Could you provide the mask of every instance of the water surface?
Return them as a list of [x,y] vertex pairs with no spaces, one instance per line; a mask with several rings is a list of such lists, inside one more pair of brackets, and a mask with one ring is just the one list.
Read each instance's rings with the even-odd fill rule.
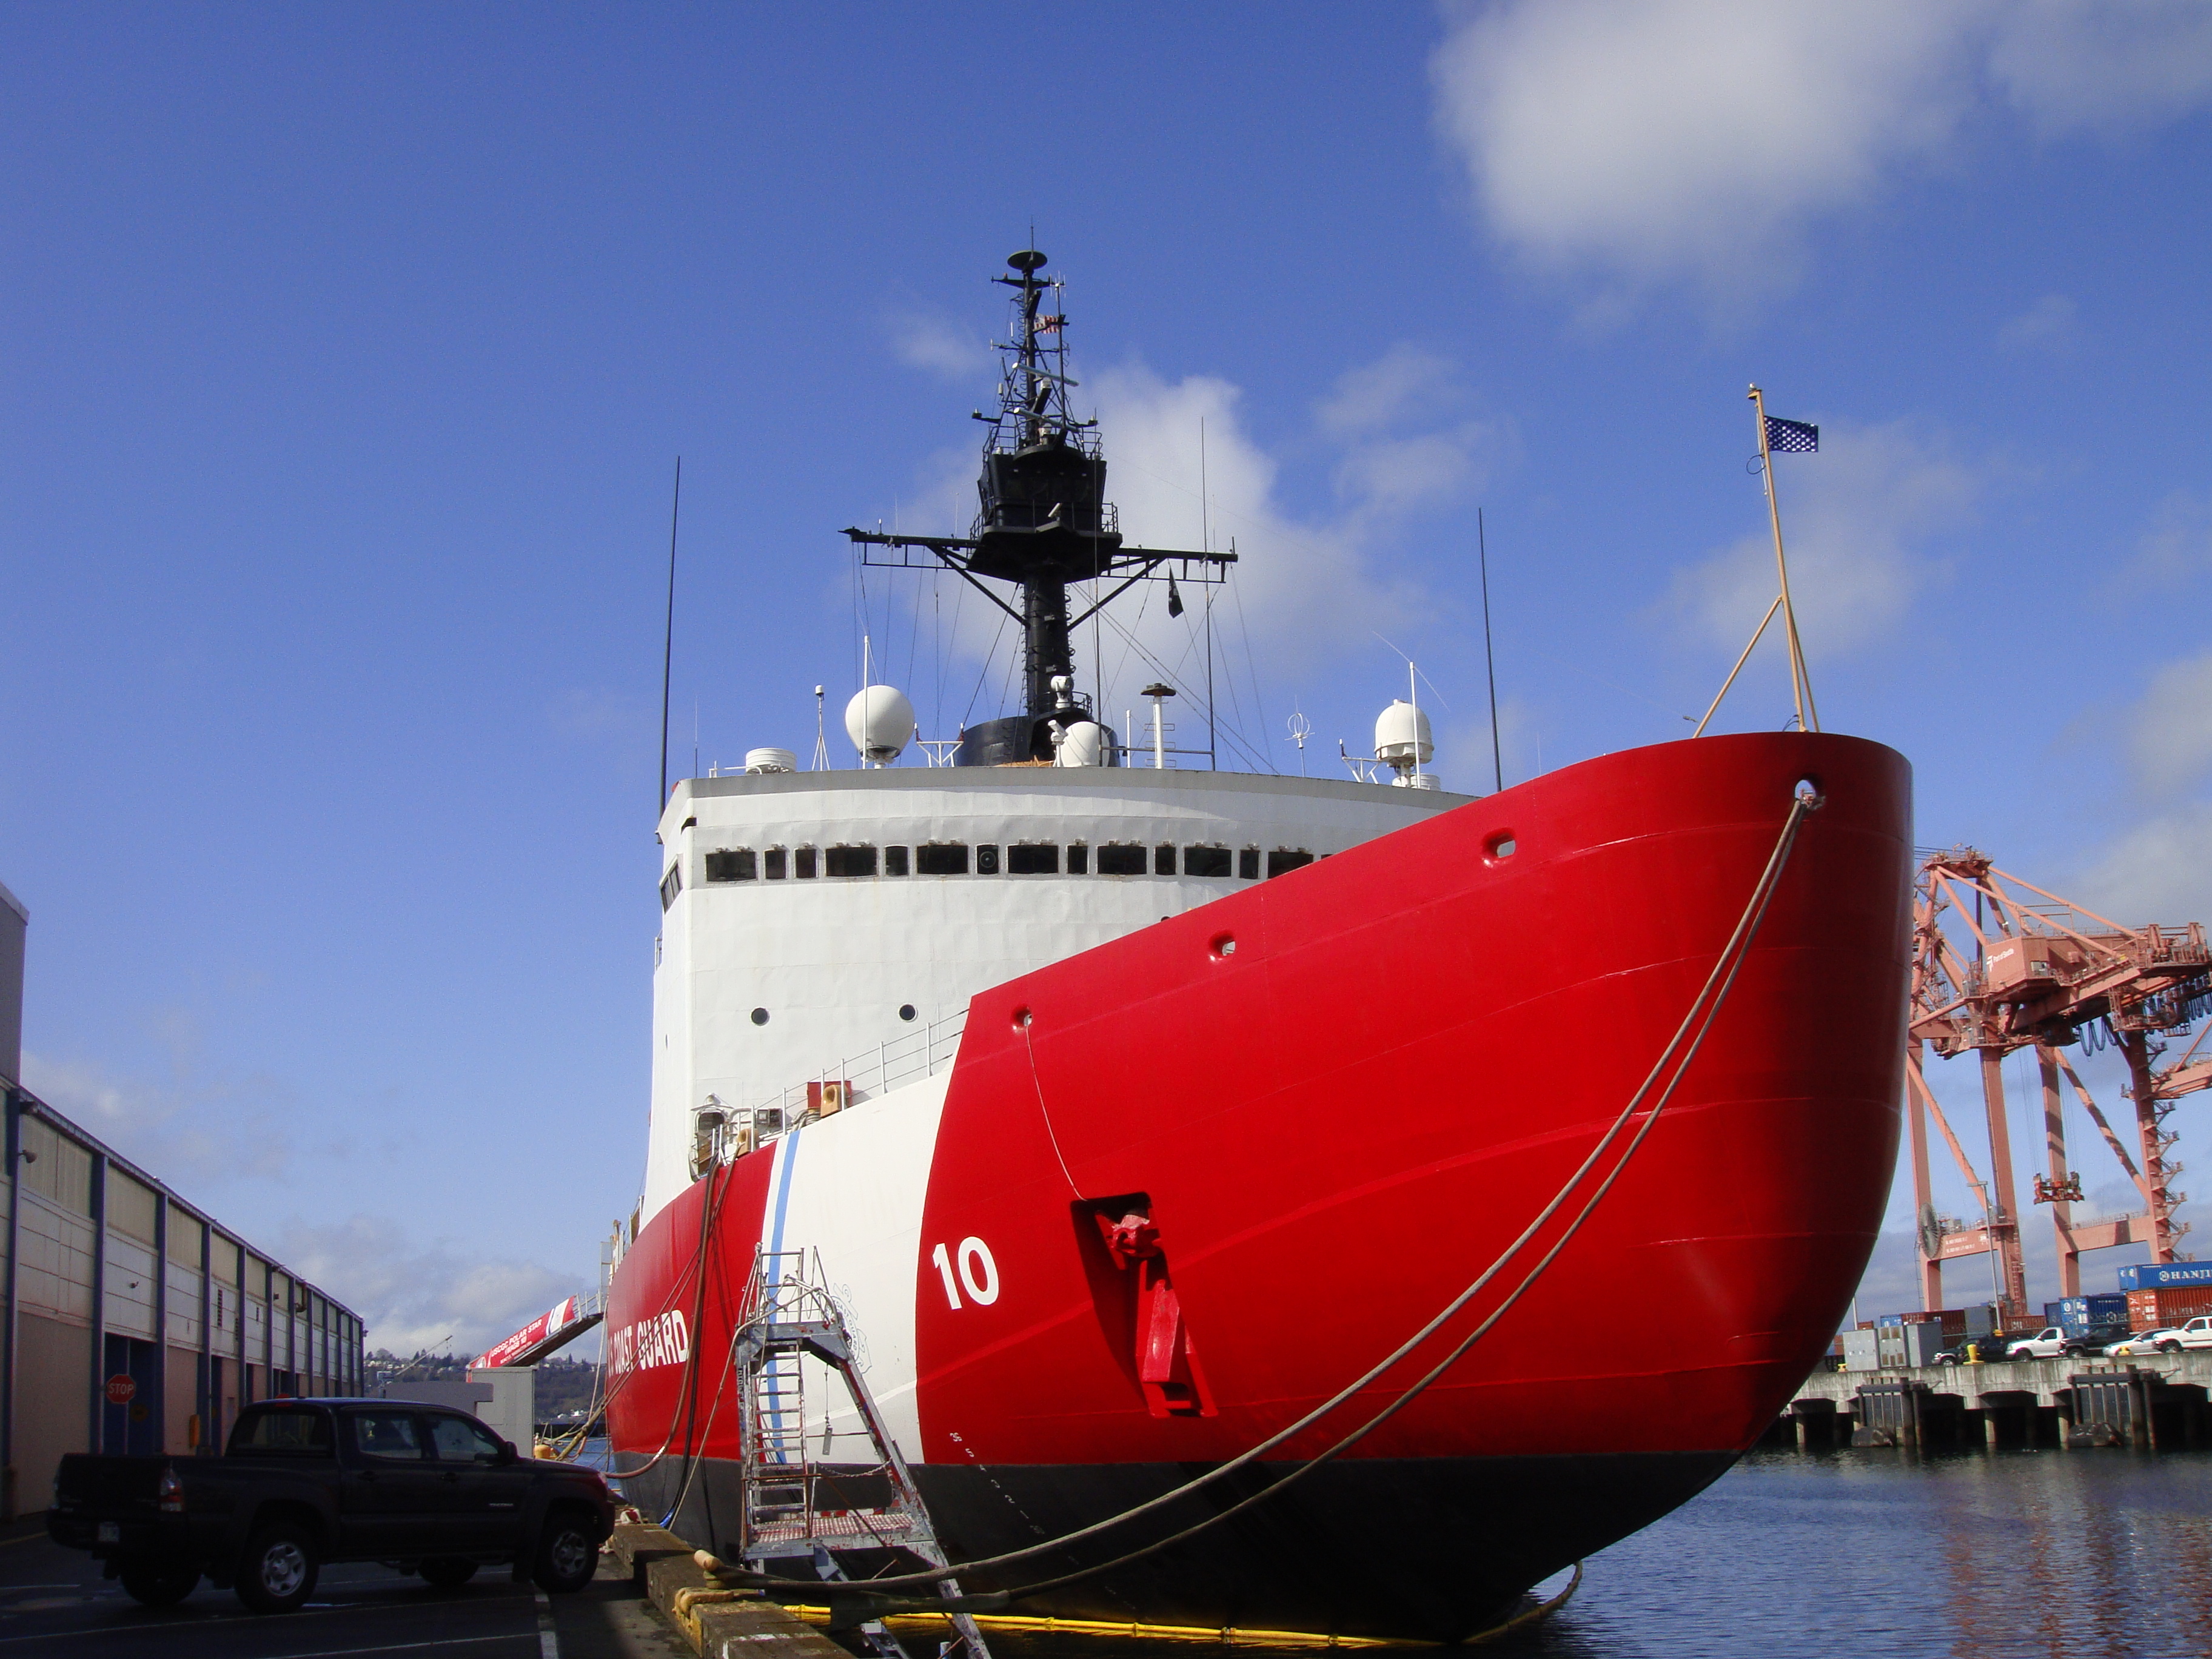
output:
[[[1796,1659],[1796,1656],[1954,1656],[1992,1659],[2212,1655],[2212,1454],[2041,1450],[1938,1455],[1916,1463],[1900,1451],[1756,1452],[1690,1504],[1590,1560],[1578,1595],[1546,1623],[1474,1651],[1564,1659]],[[1191,1659],[1199,1645],[1004,1632],[989,1637],[998,1659]],[[1238,1654],[1318,1651],[1237,1648]]]

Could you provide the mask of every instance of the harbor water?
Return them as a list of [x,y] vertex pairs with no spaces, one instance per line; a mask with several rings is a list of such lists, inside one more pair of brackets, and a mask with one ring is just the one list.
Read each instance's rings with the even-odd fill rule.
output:
[[[2109,1450],[1942,1454],[1915,1462],[1901,1452],[1755,1452],[1692,1503],[1589,1561],[1580,1592],[1549,1620],[1481,1649],[1486,1653],[1568,1659],[1785,1659],[1796,1655],[2062,1659],[2212,1655],[2212,1453],[2147,1455]],[[1200,1644],[997,1632],[990,1638],[997,1659],[1188,1659]]]

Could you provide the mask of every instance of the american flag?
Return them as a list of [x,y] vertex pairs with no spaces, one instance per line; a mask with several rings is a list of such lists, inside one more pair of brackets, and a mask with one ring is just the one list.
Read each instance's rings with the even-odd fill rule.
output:
[[1774,453],[1815,453],[1819,447],[1819,426],[1768,416],[1764,418],[1768,450]]

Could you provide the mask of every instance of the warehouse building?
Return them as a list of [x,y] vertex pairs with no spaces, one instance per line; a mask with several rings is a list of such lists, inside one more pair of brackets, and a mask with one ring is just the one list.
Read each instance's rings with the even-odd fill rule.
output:
[[280,1395],[360,1392],[363,1332],[358,1316],[276,1261],[20,1085],[21,1013],[27,911],[0,885],[0,1089],[4,1089],[5,1226],[0,1245],[0,1518],[44,1509],[58,1459],[68,1451],[214,1453],[241,1406]]

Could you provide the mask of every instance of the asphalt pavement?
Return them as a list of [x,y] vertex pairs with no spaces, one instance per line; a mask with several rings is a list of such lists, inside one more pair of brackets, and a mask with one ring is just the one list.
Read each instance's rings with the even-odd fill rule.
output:
[[635,1586],[603,1558],[599,1578],[577,1595],[549,1598],[531,1584],[514,1583],[507,1568],[487,1568],[459,1589],[441,1590],[372,1565],[325,1567],[313,1600],[288,1616],[248,1614],[232,1593],[203,1583],[176,1607],[149,1611],[129,1598],[88,1555],[57,1547],[46,1538],[42,1518],[32,1517],[0,1529],[0,1659],[339,1659],[403,1655],[404,1659],[692,1659],[691,1650]]

